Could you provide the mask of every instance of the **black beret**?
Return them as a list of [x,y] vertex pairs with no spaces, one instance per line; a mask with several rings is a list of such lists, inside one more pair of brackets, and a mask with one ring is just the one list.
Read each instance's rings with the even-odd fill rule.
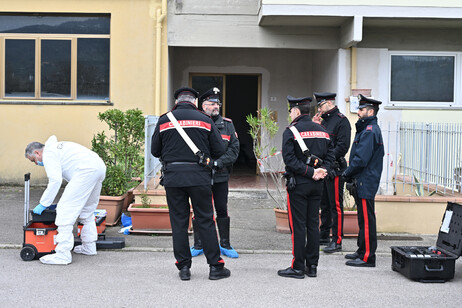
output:
[[220,101],[221,92],[217,87],[213,87],[207,91],[202,95],[201,95],[199,100],[202,102],[205,101],[217,102],[218,104]]
[[324,92],[314,92],[313,95],[314,99],[315,98],[318,105],[325,100],[334,100],[336,96],[336,93]]
[[313,98],[309,97],[295,98],[289,95],[286,97],[291,109],[292,108],[301,105],[306,105],[311,103],[312,99]]
[[175,99],[177,99],[180,94],[189,95],[193,96],[194,98],[198,98],[199,94],[195,89],[186,87],[182,87],[175,91],[174,96]]
[[372,99],[364,96],[365,95],[360,94],[358,95],[359,103],[358,109],[360,109],[369,106],[377,106],[381,104],[383,102],[376,100]]

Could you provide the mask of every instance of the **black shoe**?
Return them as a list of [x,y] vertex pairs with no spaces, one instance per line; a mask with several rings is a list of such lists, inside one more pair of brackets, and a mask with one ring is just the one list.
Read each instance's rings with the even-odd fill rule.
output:
[[351,254],[346,254],[345,257],[345,259],[348,259],[353,260],[358,258],[359,256],[360,255],[356,252],[355,252]]
[[328,238],[320,238],[319,243],[321,245],[328,245],[330,243],[330,239]]
[[366,262],[361,259],[357,258],[353,260],[351,260],[346,262],[346,265],[350,266],[359,267],[375,267],[375,262]]
[[317,275],[317,266],[315,265],[309,265],[311,266],[306,266],[305,269],[305,274],[309,277],[316,277]]
[[190,280],[191,275],[190,268],[187,266],[183,266],[179,271],[179,275],[180,279],[184,281],[189,280]]
[[343,250],[342,249],[342,245],[340,244],[335,243],[337,242],[331,241],[328,246],[323,249],[324,252],[327,253],[331,253],[339,251]]
[[281,270],[278,271],[278,275],[284,277],[302,279],[304,279],[305,275],[303,270],[299,270],[288,267],[288,268]]
[[212,266],[214,265],[210,266],[209,279],[212,280],[217,280],[230,277],[230,270],[229,270],[223,266],[224,267]]

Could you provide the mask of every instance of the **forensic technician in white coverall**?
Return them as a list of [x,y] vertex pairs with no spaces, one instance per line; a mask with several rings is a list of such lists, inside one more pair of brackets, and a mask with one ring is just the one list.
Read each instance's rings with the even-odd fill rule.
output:
[[83,146],[73,142],[65,141],[58,142],[56,136],[50,136],[46,143],[32,142],[26,146],[25,157],[37,165],[44,167],[49,180],[48,185],[40,200],[40,204],[33,209],[33,213],[40,214],[52,204],[62,184],[62,178],[68,182],[57,205],[55,223],[59,229],[56,238],[57,245],[55,249],[56,253],[43,256],[40,261],[46,264],[68,264],[72,262],[71,251],[74,245],[73,227],[78,217],[83,226],[81,232],[82,245],[76,246],[73,252],[89,255],[96,255],[97,230],[95,220],[94,212],[98,204],[102,183],[105,177],[106,167],[101,158],[94,152]]

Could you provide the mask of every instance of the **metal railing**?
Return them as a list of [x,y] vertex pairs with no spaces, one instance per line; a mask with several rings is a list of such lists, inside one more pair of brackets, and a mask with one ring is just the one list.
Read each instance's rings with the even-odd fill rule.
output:
[[379,194],[391,194],[395,193],[398,185],[410,184],[413,189],[417,188],[416,192],[418,196],[424,189],[428,192],[450,193],[461,192],[462,156],[462,123],[434,123],[400,122],[398,123],[380,123],[383,136],[385,149],[384,166]]
[[144,160],[145,164],[144,169],[144,189],[146,192],[148,183],[150,179],[154,178],[161,167],[161,164],[158,158],[154,157],[151,153],[151,140],[154,130],[159,118],[158,116],[147,115],[145,118],[145,151]]

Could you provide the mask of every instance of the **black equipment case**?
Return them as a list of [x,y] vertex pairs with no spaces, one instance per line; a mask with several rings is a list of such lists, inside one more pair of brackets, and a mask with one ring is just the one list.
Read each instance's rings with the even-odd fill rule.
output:
[[455,262],[462,253],[462,205],[456,203],[448,202],[439,232],[436,247],[416,246],[391,246],[392,258],[392,270],[399,272],[410,279],[422,282],[446,282],[454,277],[455,267]]

